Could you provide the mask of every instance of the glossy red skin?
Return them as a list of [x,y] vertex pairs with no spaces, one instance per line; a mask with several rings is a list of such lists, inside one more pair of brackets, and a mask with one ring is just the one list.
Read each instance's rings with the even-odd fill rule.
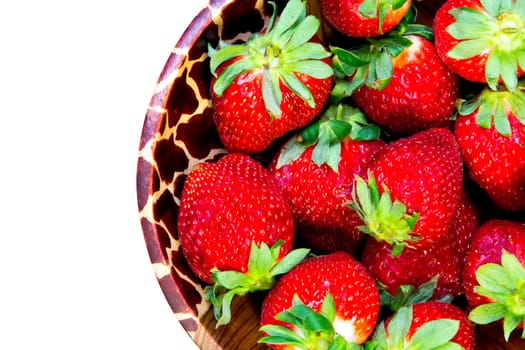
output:
[[474,287],[478,284],[475,274],[479,267],[486,263],[492,263],[501,264],[501,257],[503,249],[512,254],[514,254],[520,263],[525,266],[525,223],[515,221],[498,219],[494,219],[483,223],[475,235],[470,249],[467,255],[465,265],[463,272],[463,279],[465,294],[470,305],[475,306],[492,302],[488,297],[481,296],[474,292]]
[[[238,76],[219,98],[212,90],[211,94],[214,113],[213,117],[221,141],[228,151],[252,154],[261,152],[267,148],[278,138],[291,131],[306,125],[320,113],[328,100],[334,78],[316,79],[304,74],[296,74],[297,78],[310,90],[314,98],[315,105],[313,109],[281,81],[280,85],[282,94],[281,108],[282,116],[273,118],[267,111],[262,96],[262,69],[256,69]],[[235,61],[231,60],[223,64],[217,72],[217,76],[228,66]],[[215,83],[215,75],[211,82],[211,87]],[[325,61],[329,65],[330,61],[328,57]]]
[[509,111],[509,120],[512,132],[511,137],[502,136],[495,128],[485,129],[475,123],[475,112],[467,116],[459,116],[455,124],[454,130],[468,174],[492,199],[498,207],[506,211],[515,212],[525,210],[525,125],[521,124]]
[[459,95],[459,79],[438,57],[432,42],[418,36],[408,36],[414,43],[393,60],[393,75],[387,86],[381,90],[372,88],[365,85],[356,90],[352,95],[353,100],[363,111],[371,121],[381,126],[392,134],[402,134],[406,135],[434,127],[444,127],[451,124],[450,120],[455,111],[455,102]]
[[449,234],[459,203],[462,190],[463,166],[457,143],[453,134],[450,130],[443,128],[432,128],[393,142],[381,150],[369,165],[369,170],[375,175],[380,191],[385,184],[389,190],[393,201],[398,200],[405,204],[408,214],[419,213],[419,217],[411,234],[421,237],[419,241],[410,244],[417,248],[423,248],[430,247],[437,241]]
[[[447,27],[455,21],[454,17],[448,13],[451,9],[465,7],[482,12],[486,12],[483,8],[479,0],[448,0],[439,8],[435,15],[433,24],[434,40],[437,52],[442,61],[454,72],[465,79],[474,82],[486,82],[485,73],[485,64],[491,49],[487,50],[480,54],[467,59],[459,60],[447,57],[447,54],[459,41],[453,38],[447,31]],[[522,69],[518,69],[518,75],[521,76],[525,73]]]
[[[451,319],[459,321],[459,326],[458,333],[450,340],[462,346],[464,350],[474,350],[475,346],[475,327],[468,319],[464,310],[452,304],[436,301],[428,301],[426,302],[418,303],[413,305],[413,318],[407,335],[410,339],[414,333],[424,324],[431,321],[441,319]],[[390,318],[384,323],[388,325]]]
[[[464,192],[456,216],[449,235],[430,247],[421,249],[412,249],[406,248],[401,255],[396,257],[392,256],[392,249],[388,244],[378,242],[372,238],[366,242],[361,261],[370,273],[382,283],[390,294],[395,295],[400,285],[410,285],[417,287],[435,277],[439,276],[433,298],[440,298],[448,294],[454,297],[463,294],[462,277],[462,271],[467,252],[470,246],[471,239],[479,225],[479,214],[470,197]],[[422,269],[421,263],[425,263]]]
[[411,6],[412,0],[407,0],[405,4],[398,9],[387,14],[384,20],[381,30],[379,28],[379,22],[378,18],[369,18],[362,16],[359,12],[359,7],[363,0],[320,0],[319,2],[323,16],[328,23],[336,30],[348,36],[355,37],[375,37],[388,32],[394,28],[406,14]]
[[354,253],[363,240],[364,234],[356,227],[362,223],[357,214],[347,206],[351,198],[352,186],[356,174],[362,177],[366,175],[367,165],[377,152],[385,146],[385,142],[381,140],[367,141],[355,141],[347,137],[341,144],[341,159],[337,173],[326,164],[318,166],[311,160],[313,150],[313,146],[309,147],[300,158],[285,166],[276,169],[278,154],[269,166],[270,171],[274,174],[283,191],[283,195],[289,204],[293,214],[297,237],[310,247],[325,253],[340,250]]
[[[261,325],[270,324],[283,324],[275,319],[275,315],[290,308],[295,294],[307,305],[315,311],[320,311],[322,303],[328,292],[333,296],[337,312],[337,316],[345,320],[356,318],[355,325],[359,339],[359,343],[363,343],[372,333],[379,316],[379,292],[374,280],[362,265],[349,254],[344,252],[335,252],[330,254],[307,258],[288,273],[282,276],[274,287],[267,295],[263,301],[260,320]],[[275,345],[270,348],[277,349],[293,349],[293,347]]]
[[187,177],[183,190],[178,217],[178,231],[184,254],[190,267],[199,278],[208,283],[213,283],[210,271],[214,267],[222,271],[231,270],[246,272],[248,259],[252,241],[258,244],[264,242],[270,246],[274,245],[278,240],[283,240],[285,244],[281,247],[280,258],[291,250],[294,229],[292,215],[273,176],[260,164],[248,156],[240,154],[227,154],[216,163],[203,163],[194,168]]

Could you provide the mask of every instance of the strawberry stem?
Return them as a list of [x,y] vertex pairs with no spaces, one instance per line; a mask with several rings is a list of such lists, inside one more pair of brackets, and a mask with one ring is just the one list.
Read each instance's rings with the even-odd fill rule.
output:
[[[508,341],[511,333],[521,324],[525,321],[525,268],[518,260],[516,256],[502,249],[501,264],[491,263],[487,263],[479,267],[475,274],[479,285],[473,288],[476,293],[489,299],[491,302],[477,306],[469,313],[469,319],[476,324],[486,324],[498,321],[503,319],[504,338]],[[522,334],[522,338],[525,338],[525,330]]]
[[292,250],[280,260],[280,251],[284,241],[280,240],[270,248],[264,241],[259,247],[255,242],[252,242],[250,254],[246,273],[235,271],[225,271],[211,270],[214,285],[205,287],[205,297],[213,306],[214,316],[217,321],[216,327],[229,323],[231,319],[231,302],[236,295],[241,296],[258,291],[263,291],[271,289],[275,283],[275,277],[287,272],[302,261],[309,253],[308,249],[303,248]]
[[282,97],[280,84],[284,83],[291,91],[302,98],[312,108],[315,104],[311,91],[298,79],[297,74],[304,74],[316,79],[323,79],[331,77],[333,73],[331,66],[322,60],[331,55],[322,44],[310,41],[317,33],[320,23],[316,17],[311,15],[307,16],[305,3],[300,0],[290,0],[282,11],[281,16],[277,19],[276,5],[271,1],[274,10],[270,24],[265,33],[254,35],[245,43],[230,45],[220,41],[218,49],[209,48],[211,72],[215,75],[220,65],[230,60],[236,60],[219,75],[213,86],[213,90],[216,95],[221,96],[237,77],[248,72],[262,70],[262,94],[265,106],[272,118],[281,116],[281,106]]
[[423,324],[409,337],[408,334],[412,326],[413,314],[413,310],[412,306],[405,306],[396,311],[386,327],[384,320],[377,326],[373,336],[364,346],[366,350],[390,349],[394,350],[407,349],[416,349],[435,350],[442,349],[459,350],[463,348],[452,340],[459,330],[459,321],[445,318],[429,321]]
[[463,60],[489,52],[485,66],[485,79],[492,90],[497,90],[500,80],[511,91],[515,91],[517,84],[517,68],[525,69],[525,54],[523,50],[525,43],[525,14],[523,1],[511,1],[496,0],[480,2],[483,7],[482,11],[469,8],[454,8],[449,13],[455,18],[455,22],[448,26],[447,30],[452,37],[459,41],[447,54],[450,58]]
[[366,118],[363,112],[357,108],[346,104],[330,105],[325,111],[322,116],[299,131],[297,137],[291,138],[285,145],[283,150],[279,155],[276,167],[279,168],[299,158],[310,146],[314,147],[312,153],[312,161],[319,167],[326,163],[334,172],[338,173],[340,158],[341,160],[341,143],[345,138],[349,137],[353,140],[358,140],[362,141],[379,139],[380,135],[380,128],[376,125],[369,123]]
[[358,215],[364,223],[358,229],[380,241],[384,241],[392,246],[392,256],[399,256],[406,246],[410,246],[410,242],[418,241],[421,237],[411,234],[420,214],[416,213],[408,214],[406,207],[403,203],[397,200],[392,201],[388,188],[384,184],[382,187],[383,192],[380,193],[374,175],[370,172],[368,174],[368,184],[361,176],[356,175],[352,193],[352,201],[349,205]]
[[286,325],[266,324],[259,329],[262,332],[267,334],[259,340],[259,343],[271,344],[288,345],[298,349],[313,350],[358,350],[363,348],[359,345],[348,341],[343,337],[339,335],[334,327],[337,310],[332,296],[329,292],[323,301],[321,312],[317,312],[303,303],[297,295],[294,296],[292,306],[288,309],[276,315],[275,319]]
[[461,116],[470,115],[474,113],[477,124],[482,128],[489,129],[493,127],[503,136],[510,137],[512,132],[509,120],[509,112],[525,126],[525,79],[521,79],[517,89],[513,92],[501,87],[496,91],[489,88],[483,89],[480,94],[468,100],[459,101],[458,112]]

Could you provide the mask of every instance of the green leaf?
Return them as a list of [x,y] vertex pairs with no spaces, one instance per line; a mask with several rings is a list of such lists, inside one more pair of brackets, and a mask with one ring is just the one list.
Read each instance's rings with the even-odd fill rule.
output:
[[446,344],[457,334],[459,327],[459,321],[451,319],[439,319],[437,320],[429,321],[420,326],[412,336],[407,350],[416,349],[433,349]]
[[294,267],[304,260],[305,257],[309,254],[310,250],[305,248],[299,248],[291,251],[286,255],[272,268],[270,272],[270,276],[275,276],[287,273]]
[[488,129],[492,127],[492,121],[494,106],[495,108],[494,103],[490,103],[488,100],[487,102],[480,103],[478,111],[475,118],[476,122],[480,127]]
[[500,70],[501,76],[504,84],[509,91],[515,91],[518,84],[517,75],[518,77],[516,61],[514,57],[509,56],[509,54],[503,52],[499,54],[500,58],[500,65],[501,63]]
[[300,47],[309,41],[316,33],[319,27],[320,23],[316,17],[312,16],[307,16],[297,27],[294,31],[287,44],[287,49],[291,50]]
[[514,254],[512,254],[503,249],[501,258],[502,262],[502,266],[512,275],[514,280],[517,281],[525,282],[525,269]]
[[297,141],[295,137],[289,140],[284,146],[283,151],[280,152],[277,162],[276,167],[278,169],[285,165],[289,164],[296,160],[303,154],[306,149],[307,148]]
[[500,8],[500,1],[486,0],[480,0],[480,2],[485,10],[493,17],[495,17],[498,15]]
[[262,94],[263,98],[266,108],[270,114],[274,117],[280,117],[281,115],[280,102],[281,104],[282,96],[281,91],[279,85],[279,78],[276,74],[276,72],[266,68],[263,69],[262,88]]
[[273,344],[287,344],[291,346],[301,347],[303,343],[303,339],[299,335],[288,328],[278,325],[267,324],[260,327],[259,331],[268,334],[269,336],[262,337],[258,342],[260,343]]
[[501,73],[502,62],[500,61],[500,57],[493,50],[489,55],[486,61],[485,66],[485,78],[489,86],[492,90],[496,91]]
[[412,41],[408,38],[401,36],[386,36],[388,37],[383,37],[377,41],[373,40],[375,46],[381,49],[381,51],[386,51],[390,56],[395,57],[401,54],[404,50],[412,45]]
[[[248,271],[258,275],[263,274],[268,272],[269,267],[273,265],[273,260],[271,254],[270,249],[266,243],[262,242],[259,248],[255,242],[256,241],[252,241],[251,246],[248,263]],[[223,284],[227,289],[232,289],[232,287],[229,287]],[[245,274],[240,273],[244,276]]]
[[291,90],[302,98],[309,106],[313,108],[315,106],[315,102],[313,97],[310,91],[294,74],[289,72],[285,70],[281,70],[280,74],[282,78],[285,83]]
[[286,52],[286,62],[291,62],[304,60],[309,59],[311,60],[316,59],[323,59],[330,56],[330,53],[321,45],[318,43],[308,42],[292,50]]
[[359,6],[358,9],[359,13],[364,17],[369,18],[377,18],[378,2],[377,0],[363,0]]
[[216,281],[222,286],[227,289],[232,289],[249,284],[249,279],[246,274],[236,271],[218,271],[216,274]]
[[511,129],[510,124],[507,113],[505,109],[505,102],[501,99],[496,100],[496,107],[494,113],[494,117],[493,117],[495,129],[502,135],[507,136],[511,136]]
[[315,312],[310,312],[306,317],[304,321],[304,329],[308,331],[315,332],[323,332],[331,334],[332,336],[335,331],[331,322],[323,315]]
[[459,114],[464,116],[472,114],[480,105],[481,104],[481,100],[479,97],[475,97],[468,100],[463,101],[460,105],[458,110]]
[[245,55],[247,51],[247,46],[240,44],[238,45],[232,45],[224,47],[210,54],[211,59],[210,60],[210,69],[212,73],[215,73],[218,67],[223,63],[233,58],[238,56]]
[[288,30],[296,24],[301,19],[305,18],[306,13],[306,9],[303,1],[299,0],[290,0],[284,8],[279,19],[271,30],[275,35],[279,36],[283,33]]
[[503,323],[504,337],[507,342],[508,342],[511,334],[524,320],[525,322],[525,317],[519,317],[511,314],[507,314],[504,318]]
[[221,305],[219,310],[222,312],[219,316],[216,312],[215,317],[217,320],[216,327],[220,327],[221,326],[229,323],[231,319],[231,307],[230,307],[233,297],[238,294],[235,292],[230,291],[221,295]]
[[474,39],[463,41],[461,41],[452,48],[447,54],[448,57],[459,60],[463,59],[467,59],[480,54],[481,53],[486,50],[486,49],[490,44],[486,39],[480,38],[482,39]]
[[320,122],[318,118],[311,123],[302,129],[299,134],[300,138],[300,143],[305,146],[309,146],[315,144],[317,141],[320,135]]
[[321,313],[332,323],[335,319],[336,315],[336,311],[335,302],[333,297],[331,293],[327,293],[327,294],[323,302],[321,309]]
[[403,35],[405,36],[412,35],[416,35],[424,38],[428,40],[429,41],[433,41],[434,39],[434,34],[432,28],[426,25],[413,23],[407,26],[407,28]]
[[292,62],[286,64],[284,69],[280,70],[282,76],[284,75],[283,73],[287,71],[305,74],[317,79],[324,79],[333,76],[333,69],[329,65],[322,61],[318,60],[303,60],[301,61]]
[[515,284],[513,279],[511,275],[500,265],[492,263],[486,263],[478,268],[476,272],[476,277],[478,282],[480,286],[493,293],[498,293],[511,294],[514,288]]
[[332,53],[343,63],[348,66],[353,67],[357,67],[364,66],[370,63],[368,59],[362,55],[360,55],[355,52],[338,47],[331,47]]
[[507,312],[506,306],[501,304],[495,303],[488,303],[486,304],[482,304],[476,307],[469,312],[468,318],[473,322],[477,324],[483,325],[491,323],[499,320],[503,318]]
[[213,88],[215,93],[220,97],[229,85],[241,74],[250,70],[253,66],[253,61],[249,59],[241,59],[228,66],[218,77],[214,84]]
[[[393,73],[393,66],[392,59],[386,51],[382,51],[374,62],[374,66],[376,78],[379,82],[382,82],[387,80],[391,78]],[[379,91],[386,86],[381,83],[378,83]]]
[[392,317],[387,327],[387,330],[390,338],[389,341],[389,345],[394,349],[404,349],[405,338],[408,333],[413,318],[412,307],[404,307],[395,312],[395,313]]
[[453,342],[449,342],[445,344],[440,346],[433,349],[431,350],[465,350],[462,346],[456,343]]

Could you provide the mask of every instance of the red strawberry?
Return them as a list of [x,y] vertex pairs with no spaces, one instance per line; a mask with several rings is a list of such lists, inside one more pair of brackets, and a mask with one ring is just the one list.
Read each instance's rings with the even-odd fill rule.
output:
[[[273,285],[275,275],[283,272],[283,264],[288,267],[291,258],[296,264],[306,254],[305,250],[293,251],[288,255],[292,245],[294,228],[292,215],[273,176],[260,164],[248,156],[240,154],[227,154],[216,163],[206,163],[198,165],[189,173],[184,186],[178,216],[178,230],[184,254],[190,267],[197,276],[207,283],[214,283],[214,288],[207,291],[208,297],[215,307],[215,314],[221,324],[229,322],[229,301],[236,294],[243,294],[257,290],[270,289]],[[222,310],[224,317],[220,316]]]
[[453,349],[474,350],[475,344],[475,338],[474,327],[467,318],[467,316],[463,310],[456,306],[448,303],[435,301],[428,301],[404,307],[395,312],[392,316],[378,326],[373,337],[365,346],[366,350],[395,349]]
[[[459,95],[459,79],[439,58],[431,41],[432,35],[430,28],[419,25],[407,25],[407,31],[402,35],[393,33],[385,38],[373,41],[363,47],[349,51],[332,49],[337,56],[334,60],[339,60],[344,74],[351,77],[349,82],[338,82],[333,94],[350,95],[356,105],[361,108],[370,120],[395,135],[410,134],[433,127],[448,126],[455,111],[455,102]],[[413,33],[418,35],[408,35]]]
[[356,37],[375,37],[383,34],[393,29],[401,20],[409,10],[412,2],[411,0],[319,0],[322,14],[326,21],[338,31],[349,36]]
[[369,173],[368,184],[361,178],[357,178],[352,205],[364,222],[363,230],[377,240],[387,242],[393,246],[393,254],[397,256],[406,245],[415,248],[428,248],[449,235],[461,196],[462,186],[462,164],[457,143],[452,132],[443,128],[432,128],[395,141],[383,148],[369,164]]
[[[299,345],[309,342],[311,349],[323,349],[335,342],[363,344],[373,331],[379,316],[379,293],[374,280],[367,272],[362,265],[349,254],[342,252],[335,252],[330,254],[306,259],[280,278],[276,285],[267,295],[262,305],[261,318],[261,331],[269,336],[260,340],[275,349],[287,349],[306,348]],[[316,320],[319,327],[308,327]],[[311,311],[305,310],[305,304]],[[293,311],[299,309],[299,314]],[[282,343],[283,338],[288,341]]]
[[507,91],[495,91],[485,88],[477,97],[462,104],[459,109],[460,115],[455,123],[454,131],[469,175],[493,200],[502,210],[514,212],[525,210],[525,108],[525,92],[518,88],[515,93]]
[[464,286],[468,302],[474,309],[470,312],[469,317],[475,324],[486,324],[502,320],[505,339],[508,340],[512,331],[518,327],[522,328],[525,314],[525,223],[499,219],[494,219],[484,223],[476,233],[467,257],[463,274]]
[[306,8],[302,0],[290,0],[283,10],[279,19],[275,21],[276,11],[267,32],[252,37],[246,43],[230,45],[221,42],[219,50],[210,50],[212,78],[212,100],[214,111],[214,119],[221,141],[228,150],[251,154],[263,151],[275,140],[291,130],[297,129],[307,124],[320,113],[329,97],[333,79],[333,71],[329,64],[329,53],[315,37],[320,22],[314,16],[306,16]]
[[443,61],[456,73],[465,79],[475,82],[487,82],[493,90],[496,90],[499,82],[504,82],[508,89],[513,90],[517,87],[517,77],[525,75],[525,63],[523,53],[523,47],[525,47],[525,14],[522,1],[509,1],[495,0],[491,1],[475,0],[448,0],[440,8],[435,15],[433,27],[437,52]]
[[[391,246],[387,243],[369,239],[365,245],[361,261],[367,269],[382,285],[386,292],[392,295],[399,293],[400,286],[410,286],[418,288],[431,279],[436,278],[436,286],[433,292],[433,298],[440,298],[447,296],[456,297],[463,293],[462,276],[462,271],[467,251],[470,246],[470,241],[479,224],[478,213],[471,200],[464,192],[449,235],[427,248],[415,249],[404,249],[399,256],[393,256]],[[424,269],[420,266],[424,262]]]
[[346,105],[338,105],[329,107],[322,117],[293,137],[282,147],[269,166],[270,170],[276,177],[283,190],[283,194],[293,213],[296,230],[296,237],[308,245],[326,253],[341,250],[353,253],[362,241],[365,235],[356,227],[361,223],[356,213],[347,206],[352,190],[351,185],[356,174],[364,175],[368,163],[385,144],[379,137],[379,129],[375,126],[368,124],[362,112],[356,108]]

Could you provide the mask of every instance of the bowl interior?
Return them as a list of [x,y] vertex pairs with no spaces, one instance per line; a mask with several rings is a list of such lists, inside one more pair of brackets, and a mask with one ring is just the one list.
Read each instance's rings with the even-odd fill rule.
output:
[[[209,70],[208,45],[215,47],[220,40],[231,42],[247,39],[251,33],[258,32],[266,25],[273,8],[265,1],[257,0],[228,1],[224,0],[210,0],[210,4],[198,14],[175,46],[161,73],[145,118],[139,149],[137,173],[137,197],[141,224],[153,268],[162,290],[174,314],[199,347],[203,349],[265,349],[256,342],[260,336],[258,320],[259,309],[263,295],[257,294],[242,298],[235,298],[232,311],[235,316],[228,326],[217,329],[209,305],[204,298],[204,286],[188,267],[182,252],[177,231],[177,214],[184,180],[192,167],[201,162],[215,161],[226,152],[221,144],[213,122],[209,94],[209,84],[211,77]],[[500,336],[501,330],[489,327],[481,332],[480,339],[484,349],[525,349],[525,343],[514,339],[516,345],[504,343]],[[414,2],[419,9],[418,16],[420,22],[430,24],[433,14],[443,1]],[[307,5],[310,12],[319,15],[317,0],[310,0]],[[320,35],[325,38],[335,34],[324,23]],[[286,1],[276,1],[278,9],[282,9]]]

